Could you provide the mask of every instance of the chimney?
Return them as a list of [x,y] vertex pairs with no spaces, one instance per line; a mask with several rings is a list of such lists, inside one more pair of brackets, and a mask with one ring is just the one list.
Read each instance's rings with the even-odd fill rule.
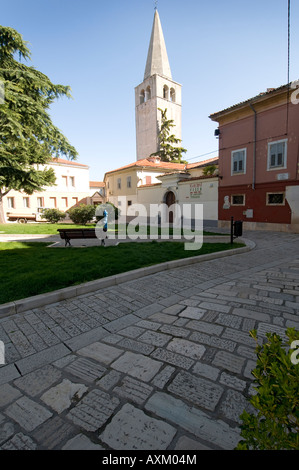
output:
[[151,162],[159,164],[161,162],[161,158],[158,156],[151,156],[146,159],[150,162]]

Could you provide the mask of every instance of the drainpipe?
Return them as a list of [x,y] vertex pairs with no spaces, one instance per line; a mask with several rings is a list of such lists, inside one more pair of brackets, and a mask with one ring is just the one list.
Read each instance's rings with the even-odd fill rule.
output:
[[253,157],[253,172],[252,185],[252,189],[255,189],[256,170],[256,148],[257,130],[257,113],[252,104],[250,102],[250,106],[254,113],[254,138]]

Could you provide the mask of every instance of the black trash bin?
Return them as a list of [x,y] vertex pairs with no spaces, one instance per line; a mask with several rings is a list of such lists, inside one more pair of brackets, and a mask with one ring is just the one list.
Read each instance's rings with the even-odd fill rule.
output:
[[236,237],[238,237],[242,236],[242,231],[243,221],[242,221],[239,220],[234,222],[234,236]]

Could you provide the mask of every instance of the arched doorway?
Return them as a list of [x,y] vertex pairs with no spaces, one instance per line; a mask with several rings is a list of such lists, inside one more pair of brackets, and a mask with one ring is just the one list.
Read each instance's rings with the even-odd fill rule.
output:
[[[172,191],[168,191],[168,192],[166,195],[165,201],[168,208],[174,204],[176,199],[175,196],[175,195]],[[168,222],[172,224],[174,219],[174,214],[173,210],[169,211],[168,209]]]

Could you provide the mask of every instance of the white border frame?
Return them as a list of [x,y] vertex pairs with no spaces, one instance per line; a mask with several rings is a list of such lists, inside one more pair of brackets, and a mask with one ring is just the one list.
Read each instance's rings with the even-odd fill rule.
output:
[[[267,192],[266,195],[266,206],[270,207],[273,206],[285,206],[285,202],[286,198],[285,195],[285,191],[277,191],[275,192]],[[268,200],[268,196],[274,194],[282,194],[283,196],[283,203],[269,203]]]
[[[267,171],[275,171],[288,168],[287,167],[287,161],[288,139],[280,139],[282,140],[268,142],[267,161]],[[279,166],[271,167],[270,164],[270,158],[271,160],[270,151],[270,146],[274,144],[283,143],[281,142],[285,142],[286,144],[285,149],[284,164],[283,166]]]
[[[238,149],[231,151],[231,176],[245,175],[246,174],[247,156],[247,148],[242,148]],[[240,151],[244,151],[244,170],[241,172],[234,172],[233,169],[233,161],[234,153],[238,152],[242,152]]]
[[[238,193],[236,194],[231,194],[231,206],[245,206],[246,199],[246,195],[243,193]],[[243,196],[243,203],[241,204],[234,204],[233,201],[233,197],[236,196]]]

